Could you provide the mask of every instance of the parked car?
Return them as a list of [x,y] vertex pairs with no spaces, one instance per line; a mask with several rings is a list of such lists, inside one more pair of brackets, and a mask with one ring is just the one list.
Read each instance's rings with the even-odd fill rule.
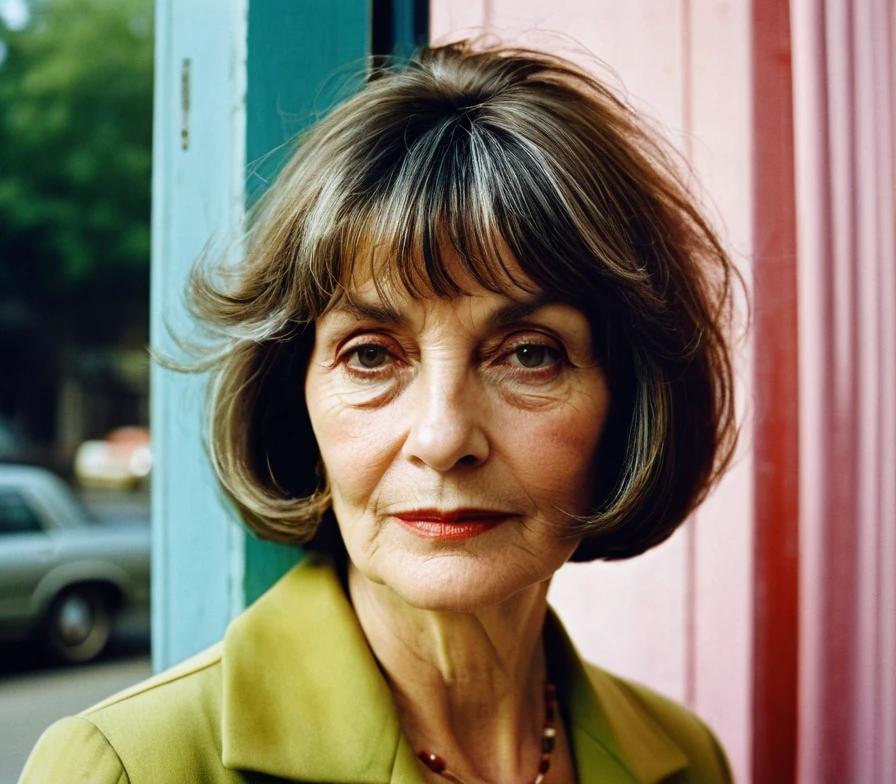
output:
[[0,465],[0,641],[36,639],[56,658],[71,663],[88,661],[98,656],[107,645],[115,623],[123,613],[149,613],[150,533],[149,523],[111,524],[93,519],[62,480],[43,468],[19,465]]

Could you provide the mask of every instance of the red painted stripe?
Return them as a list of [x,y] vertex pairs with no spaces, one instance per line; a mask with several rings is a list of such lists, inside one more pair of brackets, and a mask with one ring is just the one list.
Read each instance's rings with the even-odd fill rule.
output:
[[753,213],[755,348],[754,380],[755,400],[755,464],[754,615],[752,777],[754,782],[784,784],[795,780],[796,768],[798,683],[798,487],[798,384],[796,240],[791,54],[789,3],[781,0],[754,0],[752,42],[754,168]]

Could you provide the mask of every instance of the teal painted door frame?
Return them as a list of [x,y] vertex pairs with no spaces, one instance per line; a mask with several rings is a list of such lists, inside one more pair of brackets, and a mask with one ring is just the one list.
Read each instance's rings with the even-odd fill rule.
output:
[[[200,0],[157,0],[152,239],[151,344],[155,350],[173,359],[187,360],[176,339],[201,340],[203,335],[184,307],[183,296],[190,267],[201,254],[239,260],[239,236],[247,204],[263,192],[291,150],[293,136],[364,82],[369,54],[407,53],[426,36],[427,3],[408,0]],[[229,620],[271,585],[299,557],[299,550],[262,541],[246,531],[219,488],[204,447],[207,375],[177,373],[154,363],[151,373],[151,413],[153,468],[152,634],[154,670],[159,671],[220,640]]]

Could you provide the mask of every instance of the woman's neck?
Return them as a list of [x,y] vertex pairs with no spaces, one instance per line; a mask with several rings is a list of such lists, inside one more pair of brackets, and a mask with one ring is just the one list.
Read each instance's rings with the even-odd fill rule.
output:
[[423,749],[438,754],[465,781],[527,780],[538,763],[544,712],[543,687],[547,674],[541,635],[546,609],[547,581],[524,590],[503,604],[473,613],[430,611],[412,607],[386,586],[371,582],[350,565],[349,590],[354,607],[368,641],[392,689],[403,728],[416,751]]

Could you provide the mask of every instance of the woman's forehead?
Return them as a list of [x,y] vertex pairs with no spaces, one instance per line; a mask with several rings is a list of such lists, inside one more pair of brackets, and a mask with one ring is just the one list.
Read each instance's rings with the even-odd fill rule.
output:
[[452,294],[439,294],[425,279],[419,282],[411,292],[398,275],[381,272],[375,274],[369,268],[364,275],[353,275],[337,292],[326,312],[338,311],[362,318],[368,318],[378,321],[403,322],[408,313],[440,303],[458,305],[481,312],[508,314],[506,320],[513,320],[559,299],[543,289],[526,276],[522,282],[507,278],[497,290],[483,286],[469,273],[460,267],[452,280],[458,291]]
[[[437,253],[437,273],[428,270],[426,263],[418,257],[409,261],[398,257],[392,249],[381,245],[353,260],[331,302],[332,307],[343,301],[378,301],[387,304],[432,297],[441,297],[440,286],[432,278],[432,274],[437,274],[441,281],[450,281],[453,294],[477,297],[491,293],[502,295],[510,300],[524,301],[540,294],[542,289],[523,268],[503,240],[496,237],[494,251],[495,259],[484,265],[470,263],[449,243],[444,243]],[[482,277],[477,277],[472,268],[487,267],[487,284],[483,286]]]
[[494,320],[499,325],[518,320],[539,309],[552,304],[571,304],[547,291],[519,291],[518,296],[512,296],[508,293],[496,292],[481,288],[452,296],[441,296],[433,295],[421,297],[413,295],[409,292],[402,292],[397,296],[384,299],[372,284],[358,290],[345,290],[327,312],[340,312],[360,318],[366,318],[383,322],[404,322],[408,312],[418,309],[427,309],[427,304],[438,303],[453,306],[465,305],[471,310],[477,310],[490,314],[490,320]]

